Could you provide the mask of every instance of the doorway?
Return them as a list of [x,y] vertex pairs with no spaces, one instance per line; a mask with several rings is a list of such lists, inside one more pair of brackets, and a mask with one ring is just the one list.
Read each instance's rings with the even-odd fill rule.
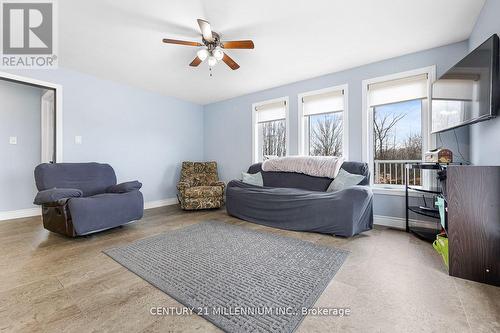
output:
[[33,205],[33,199],[37,192],[33,176],[34,168],[41,163],[49,163],[62,162],[62,89],[60,85],[34,80],[0,72],[0,155],[4,161],[0,167],[0,220],[40,215],[40,208]]

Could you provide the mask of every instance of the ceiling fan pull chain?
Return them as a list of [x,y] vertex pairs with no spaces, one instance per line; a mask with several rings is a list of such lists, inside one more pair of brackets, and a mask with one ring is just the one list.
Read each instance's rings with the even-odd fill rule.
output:
[[212,77],[212,67],[209,66],[210,77]]

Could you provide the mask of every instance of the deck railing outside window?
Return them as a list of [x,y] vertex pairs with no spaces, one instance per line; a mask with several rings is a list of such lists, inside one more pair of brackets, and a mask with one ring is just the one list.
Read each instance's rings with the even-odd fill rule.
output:
[[[380,184],[405,185],[405,163],[421,162],[421,160],[374,160],[374,175],[375,173],[374,182],[376,184]],[[421,174],[420,169],[409,169],[409,185],[421,186]]]

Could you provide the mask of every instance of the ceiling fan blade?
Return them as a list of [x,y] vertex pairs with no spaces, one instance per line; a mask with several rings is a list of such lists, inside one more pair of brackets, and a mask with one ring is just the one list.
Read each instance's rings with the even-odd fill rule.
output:
[[186,41],[171,39],[163,39],[163,42],[166,43],[183,45],[190,46],[203,46],[203,44],[196,42]]
[[254,49],[254,44],[252,40],[243,40],[239,41],[227,41],[222,43],[223,48],[228,49]]
[[196,67],[203,62],[202,61],[199,57],[196,57],[189,65],[189,66]]
[[204,39],[207,41],[211,42],[214,40],[211,27],[209,22],[201,19],[199,19],[197,20]]
[[226,63],[232,70],[237,70],[240,66],[230,57],[225,53],[222,59],[222,61]]

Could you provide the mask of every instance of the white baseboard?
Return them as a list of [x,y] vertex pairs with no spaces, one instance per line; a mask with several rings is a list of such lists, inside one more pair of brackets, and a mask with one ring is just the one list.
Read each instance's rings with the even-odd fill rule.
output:
[[23,209],[11,211],[0,211],[0,221],[5,220],[15,219],[36,216],[40,216],[41,214],[41,208],[39,207],[32,207],[34,208]]
[[144,207],[144,209],[148,209],[166,206],[178,204],[178,200],[175,196],[174,198],[170,198],[153,201],[147,202],[145,202]]
[[[0,221],[7,220],[37,216],[41,215],[41,207],[34,207],[32,208],[24,209],[12,211],[0,211]],[[148,209],[177,204],[178,203],[177,198],[166,198],[168,199],[157,200],[155,201],[145,202],[144,209]]]
[[[30,217],[37,216],[41,216],[41,208],[37,207],[32,208],[24,209],[19,210],[0,212],[0,221],[14,219]],[[384,226],[400,229],[405,229],[405,219],[403,218],[386,216],[378,215],[374,215],[374,224]],[[174,197],[160,200],[145,202],[144,209],[149,209],[178,204],[178,199]],[[436,223],[425,221],[410,219],[410,224],[418,224],[424,227],[432,228],[436,226]]]
[[[405,218],[385,216],[379,215],[374,215],[374,224],[404,230],[406,226],[406,222]],[[437,224],[436,222],[425,221],[421,220],[411,219],[410,218],[409,223],[413,225],[417,224],[422,227],[431,228],[435,228]]]

